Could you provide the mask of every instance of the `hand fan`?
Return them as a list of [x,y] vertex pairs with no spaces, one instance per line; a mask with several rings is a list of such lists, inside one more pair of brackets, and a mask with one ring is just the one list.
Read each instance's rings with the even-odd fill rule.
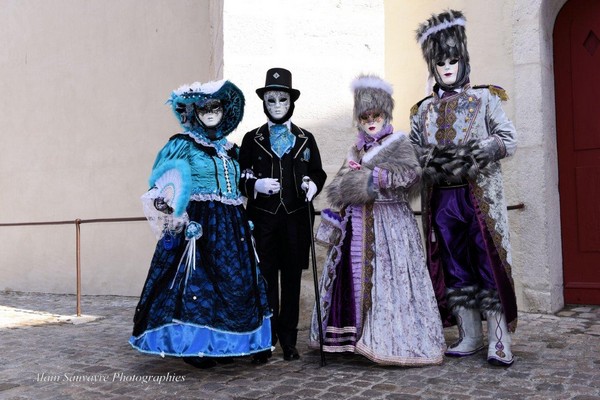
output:
[[[189,201],[191,190],[191,173],[188,164],[179,160],[171,162],[166,162],[164,166],[154,171],[151,178],[151,185],[157,188],[156,198],[162,198],[165,203],[172,209],[175,217],[181,216],[185,210]],[[153,177],[156,177],[152,183]]]
[[[185,210],[189,201],[191,190],[191,172],[188,164],[179,160],[165,162],[160,168],[153,171],[150,181],[152,188],[141,197],[144,213],[156,237],[160,240],[163,236],[165,231],[180,231],[188,219]],[[160,206],[162,202],[163,207]]]

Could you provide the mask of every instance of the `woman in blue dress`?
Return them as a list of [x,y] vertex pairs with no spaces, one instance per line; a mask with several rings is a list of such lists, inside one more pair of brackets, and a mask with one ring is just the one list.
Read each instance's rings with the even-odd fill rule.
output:
[[[144,196],[156,209],[157,218],[148,218],[151,224],[159,224],[160,235],[145,284],[135,313],[133,333],[129,341],[134,348],[145,353],[181,357],[185,362],[200,368],[212,367],[219,361],[231,361],[232,357],[253,355],[253,363],[265,363],[271,352],[271,313],[267,303],[264,280],[260,274],[251,232],[237,184],[239,180],[238,147],[225,139],[237,126],[243,117],[244,97],[239,88],[228,80],[183,86],[173,92],[169,102],[184,131],[173,136],[157,155],[149,182],[152,189]],[[167,200],[165,193],[174,195]]]

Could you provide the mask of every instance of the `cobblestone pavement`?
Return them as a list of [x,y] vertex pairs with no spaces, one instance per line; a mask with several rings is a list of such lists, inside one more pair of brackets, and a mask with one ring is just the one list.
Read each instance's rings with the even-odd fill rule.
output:
[[[74,319],[75,296],[0,291],[0,399],[106,399],[201,399],[205,400],[296,399],[520,399],[572,399],[583,400],[600,399],[600,307],[570,306],[555,315],[521,313],[518,332],[512,337],[516,363],[507,369],[488,366],[484,352],[462,359],[446,359],[441,366],[416,368],[384,367],[378,366],[359,356],[345,355],[327,355],[327,366],[321,367],[319,353],[308,349],[305,343],[307,331],[300,331],[299,349],[302,357],[299,361],[285,362],[278,348],[269,364],[254,367],[246,357],[208,370],[195,369],[177,359],[139,354],[127,344],[132,326],[132,316],[137,299],[131,297],[83,296],[82,310],[85,317]],[[456,338],[455,329],[447,329],[446,336],[448,342]]]

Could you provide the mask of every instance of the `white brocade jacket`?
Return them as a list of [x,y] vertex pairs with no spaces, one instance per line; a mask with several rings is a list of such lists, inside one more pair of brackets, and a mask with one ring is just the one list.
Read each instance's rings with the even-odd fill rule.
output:
[[[411,127],[410,140],[418,151],[430,146],[453,144],[460,145],[474,139],[493,156],[492,162],[480,172],[475,180],[469,182],[470,189],[477,201],[485,219],[485,223],[508,276],[511,277],[511,255],[506,203],[504,193],[500,160],[515,153],[517,144],[515,127],[505,114],[501,102],[508,99],[504,90],[496,86],[489,85],[472,87],[467,83],[461,92],[445,98],[440,98],[435,92],[415,105],[411,110]],[[431,224],[430,201],[432,185],[422,184],[422,200],[423,226],[428,252],[430,252],[433,236]],[[432,255],[428,254],[430,260]]]

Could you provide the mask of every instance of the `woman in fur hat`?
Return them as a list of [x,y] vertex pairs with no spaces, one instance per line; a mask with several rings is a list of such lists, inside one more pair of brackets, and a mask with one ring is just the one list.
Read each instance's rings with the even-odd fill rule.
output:
[[[327,209],[322,212],[322,224],[339,228],[329,250],[320,285],[320,302],[323,312],[324,352],[355,352],[381,365],[399,365],[414,366],[440,364],[443,358],[444,340],[440,318],[431,282],[427,270],[419,230],[408,200],[416,192],[422,171],[406,134],[393,131],[391,124],[393,105],[391,85],[376,76],[361,76],[352,83],[354,95],[354,119],[358,128],[356,143],[351,148],[343,165],[327,189],[327,196],[333,207],[340,210],[340,215]],[[312,347],[319,347],[319,326],[314,312],[309,342]]]
[[169,102],[183,129],[182,133],[174,135],[158,154],[152,170],[150,181],[151,190],[142,198],[161,211],[148,220],[164,222],[150,268],[134,318],[134,330],[129,342],[136,349],[144,353],[181,357],[187,363],[200,368],[212,367],[219,361],[231,361],[231,357],[270,353],[271,343],[270,311],[267,302],[264,280],[260,275],[249,225],[238,186],[240,172],[237,146],[227,140],[226,136],[237,127],[243,116],[244,97],[239,88],[228,80],[183,86],[173,92]]
[[432,17],[418,27],[417,37],[431,76],[435,81],[432,94],[415,105],[411,111],[411,139],[420,155],[424,182],[422,196],[423,223],[429,266],[443,320],[446,326],[458,324],[459,339],[448,347],[446,355],[456,357],[470,356],[485,348],[481,315],[488,319],[488,344],[487,359],[490,364],[507,367],[513,363],[510,332],[515,330],[517,322],[517,306],[511,274],[511,257],[508,226],[500,160],[513,154],[516,149],[516,130],[504,112],[501,103],[508,98],[503,89],[491,85],[471,86],[469,82],[470,69],[465,30],[465,17],[460,11],[450,10]]

